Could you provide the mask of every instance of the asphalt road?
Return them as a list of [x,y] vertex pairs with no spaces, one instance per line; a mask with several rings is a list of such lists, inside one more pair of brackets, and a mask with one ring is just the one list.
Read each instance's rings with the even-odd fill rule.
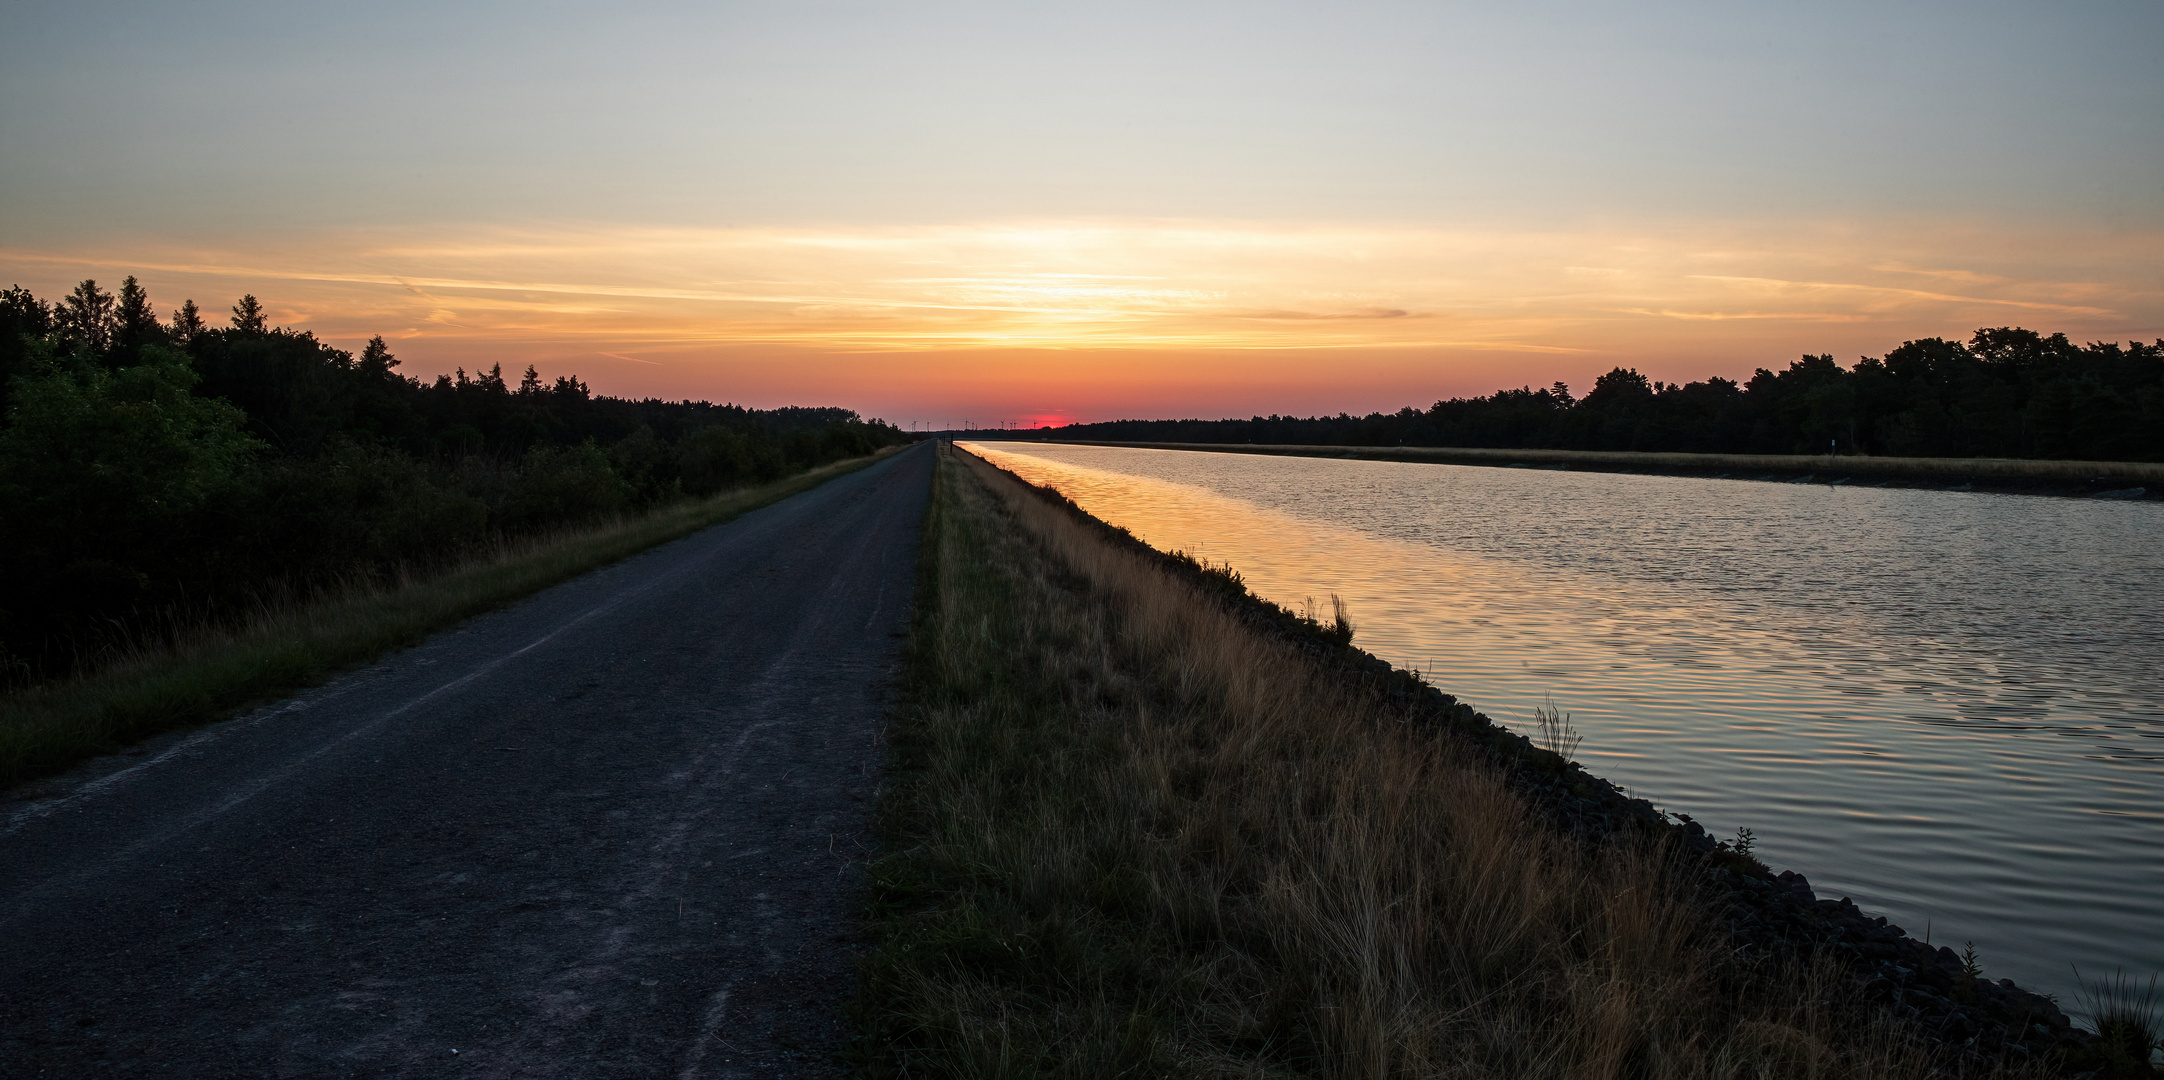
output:
[[95,765],[9,804],[0,832],[0,1076],[710,1077],[827,1075],[845,1037],[857,903],[884,754],[880,733],[912,601],[917,541],[933,457],[925,445],[741,518],[549,590],[276,707]]

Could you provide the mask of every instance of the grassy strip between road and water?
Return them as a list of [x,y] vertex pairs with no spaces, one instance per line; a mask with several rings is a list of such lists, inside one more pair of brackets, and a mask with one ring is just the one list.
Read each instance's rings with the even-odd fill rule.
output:
[[1828,964],[1748,963],[1726,945],[1692,897],[1696,864],[1663,844],[1570,837],[1547,826],[1513,790],[1495,758],[1393,710],[1385,695],[1318,658],[1343,647],[1345,626],[1299,619],[1300,637],[1258,624],[1235,574],[1147,551],[983,461],[942,447],[928,518],[905,696],[892,735],[897,764],[881,817],[889,848],[871,867],[872,951],[863,970],[861,1066],[878,1076],[1547,1077],[1902,1077],[2029,1074],[1956,1059],[1889,1014],[1842,993]]
[[211,626],[121,655],[80,676],[0,697],[0,788],[51,774],[153,734],[221,718],[247,706],[276,698],[399,648],[415,644],[438,630],[602,566],[799,493],[886,456],[891,450],[815,468],[787,479],[679,503],[636,518],[499,545],[492,551],[445,570],[389,583],[368,583],[326,596],[260,604],[252,617],[229,626]]

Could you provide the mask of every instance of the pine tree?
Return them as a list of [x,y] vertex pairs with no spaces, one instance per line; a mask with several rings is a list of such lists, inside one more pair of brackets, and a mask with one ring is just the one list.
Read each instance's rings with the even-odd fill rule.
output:
[[364,348],[359,361],[359,366],[362,371],[376,375],[385,375],[400,362],[389,351],[387,344],[381,335],[376,335],[370,339]]
[[115,328],[115,298],[100,289],[94,279],[85,279],[59,304],[60,328],[77,346],[102,357],[112,345]]
[[198,307],[192,299],[186,299],[173,315],[171,333],[173,340],[184,349],[207,330]]
[[169,340],[163,326],[159,323],[146,291],[134,275],[129,275],[124,281],[118,296],[112,359],[120,363],[132,362],[144,346],[162,344]]
[[234,328],[245,333],[265,333],[268,329],[266,316],[261,305],[252,294],[246,294],[233,306],[231,321]]

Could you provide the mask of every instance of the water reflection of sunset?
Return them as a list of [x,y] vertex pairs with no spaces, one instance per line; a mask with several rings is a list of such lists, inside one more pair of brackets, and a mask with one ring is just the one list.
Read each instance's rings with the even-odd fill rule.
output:
[[[1049,484],[1087,508],[1104,514],[1154,548],[1183,551],[1205,562],[1232,566],[1255,594],[1296,611],[1336,593],[1349,602],[1362,647],[1398,665],[1430,672],[1463,662],[1461,652],[1438,657],[1428,636],[1408,631],[1439,614],[1421,602],[1438,594],[1458,598],[1454,616],[1489,625],[1508,617],[1476,598],[1526,591],[1520,576],[1508,565],[1378,539],[1358,531],[1294,517],[1197,487],[1036,457],[1014,444],[964,444],[1032,482]],[[1418,566],[1417,588],[1409,593],[1395,577],[1377,579],[1374,569]]]

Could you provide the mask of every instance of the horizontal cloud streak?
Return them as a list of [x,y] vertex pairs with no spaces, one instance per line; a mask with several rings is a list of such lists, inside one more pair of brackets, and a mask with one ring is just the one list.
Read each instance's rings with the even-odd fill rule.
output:
[[[2058,312],[2066,314],[2110,317],[2118,313],[2111,310],[2087,306],[2059,304],[1999,298],[1977,297],[1938,293],[1918,290],[1851,283],[1792,281],[1771,278],[1700,276],[1706,279],[1773,286],[1804,290],[1819,289],[1854,290],[1927,300],[1968,305],[1995,305]],[[1986,280],[1984,275],[1967,275],[1972,280]]]

